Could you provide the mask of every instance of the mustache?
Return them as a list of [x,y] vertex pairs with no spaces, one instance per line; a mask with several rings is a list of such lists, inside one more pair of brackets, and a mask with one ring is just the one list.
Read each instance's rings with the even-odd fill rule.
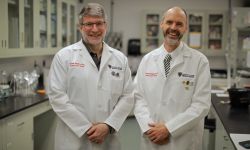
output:
[[179,37],[177,38],[181,38],[182,35],[181,34],[178,30],[168,29],[167,29],[165,34],[168,35],[166,34],[174,33]]
[[93,36],[99,36],[103,34],[101,33],[95,32],[91,32],[88,34],[86,35]]

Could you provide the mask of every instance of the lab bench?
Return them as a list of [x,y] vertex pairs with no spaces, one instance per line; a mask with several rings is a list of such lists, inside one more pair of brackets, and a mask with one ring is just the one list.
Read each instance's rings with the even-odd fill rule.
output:
[[46,149],[53,149],[49,147],[51,147],[53,142],[53,138],[52,135],[54,134],[46,131],[53,130],[54,126],[54,119],[55,121],[54,115],[48,100],[48,97],[44,95],[36,95],[32,96],[23,97],[19,96],[9,97],[5,99],[0,101],[0,150],[18,150],[22,149],[29,150],[45,148]]
[[249,108],[235,108],[230,105],[228,97],[219,97],[215,94],[212,94],[212,107],[211,111],[213,115],[214,114],[216,121],[215,143],[215,150],[220,150],[224,149],[231,150],[235,150],[237,146],[238,142],[233,141],[231,137],[230,138],[230,134],[240,134],[249,135],[250,138],[250,106],[247,107]]

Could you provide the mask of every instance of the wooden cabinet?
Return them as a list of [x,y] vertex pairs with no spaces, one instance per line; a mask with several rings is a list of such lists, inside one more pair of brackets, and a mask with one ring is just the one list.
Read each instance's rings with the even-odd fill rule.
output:
[[161,13],[157,11],[145,11],[143,14],[143,21],[141,44],[142,42],[141,51],[144,54],[149,52],[158,47],[162,44],[162,33],[160,27]]
[[[64,0],[2,0],[0,3],[0,10],[1,14],[0,19],[2,20],[0,24],[0,28],[1,33],[0,38],[0,58],[15,57],[23,56],[44,55],[49,55],[53,54],[63,47],[69,44],[76,42],[76,31],[77,33],[76,24],[77,23],[76,16],[76,7],[77,1],[75,0],[68,1]],[[62,21],[65,15],[68,19],[64,22]],[[67,32],[61,33],[61,32],[65,31],[63,27],[67,27]],[[66,42],[60,37],[66,37]],[[63,8],[66,4],[67,9]],[[66,26],[62,25],[62,24],[66,23]]]
[[206,55],[209,56],[220,56],[224,55],[226,50],[227,34],[227,22],[228,18],[227,17],[226,12],[218,11],[204,11],[206,10],[198,11],[191,10],[189,11],[188,12],[188,17],[189,21],[188,30],[186,37],[184,38],[189,46],[200,51]]
[[[3,150],[33,150],[34,148],[34,118],[50,110],[51,110],[51,106],[50,106],[48,101],[42,103],[22,111],[0,120],[0,149]],[[53,119],[49,121],[53,122]],[[42,125],[41,127],[40,125],[41,129],[42,131]]]

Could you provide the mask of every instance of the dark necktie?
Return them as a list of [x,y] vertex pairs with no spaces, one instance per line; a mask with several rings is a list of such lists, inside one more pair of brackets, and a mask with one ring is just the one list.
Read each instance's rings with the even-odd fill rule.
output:
[[164,59],[164,64],[165,74],[166,78],[168,74],[170,69],[170,62],[172,58],[170,54],[167,54]]

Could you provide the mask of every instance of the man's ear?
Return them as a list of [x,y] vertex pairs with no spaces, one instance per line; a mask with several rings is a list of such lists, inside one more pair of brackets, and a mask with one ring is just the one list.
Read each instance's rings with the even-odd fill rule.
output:
[[78,23],[77,27],[79,31],[80,33],[81,31],[82,26],[79,24]]
[[159,27],[160,25],[161,30],[163,27],[163,22],[161,21]]

